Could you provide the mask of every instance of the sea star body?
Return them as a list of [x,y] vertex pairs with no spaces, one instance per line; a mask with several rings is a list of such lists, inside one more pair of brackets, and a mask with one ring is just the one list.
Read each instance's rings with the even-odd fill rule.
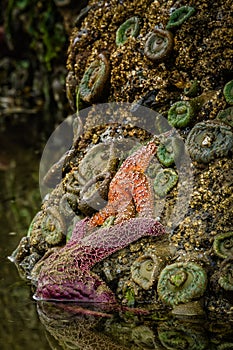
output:
[[108,217],[112,216],[116,218],[115,221],[116,224],[135,216],[135,211],[142,217],[153,217],[154,205],[154,196],[150,182],[145,174],[145,171],[149,165],[150,161],[154,155],[157,148],[153,141],[142,147],[125,160],[117,172],[110,184],[108,196],[108,202],[106,206],[92,217],[90,222],[90,226],[98,226],[103,224]]
[[163,226],[158,222],[151,218],[134,218],[125,222],[106,228],[99,229],[86,236],[88,227],[89,219],[83,219],[77,223],[70,240],[61,250],[50,255],[41,269],[39,274],[37,290],[34,296],[35,300],[57,300],[62,301],[67,300],[71,300],[87,302],[100,302],[117,303],[114,294],[109,288],[91,269],[96,263],[102,260],[111,254],[125,247],[132,242],[144,236],[157,236],[165,233]]

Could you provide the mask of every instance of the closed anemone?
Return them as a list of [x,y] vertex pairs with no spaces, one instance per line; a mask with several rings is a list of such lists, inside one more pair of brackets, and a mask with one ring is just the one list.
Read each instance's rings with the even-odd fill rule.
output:
[[106,90],[106,85],[108,82],[110,74],[110,66],[108,61],[104,54],[100,54],[97,59],[92,62],[85,72],[79,86],[79,92],[80,98],[84,101],[89,103],[93,103],[97,102],[102,99]]
[[175,170],[171,169],[162,169],[162,170],[158,172],[154,180],[154,184],[153,185],[155,194],[161,198],[166,196],[176,184],[178,181],[178,175]]
[[148,36],[145,44],[144,51],[145,56],[150,60],[154,62],[159,61],[161,61],[167,58],[171,51],[173,47],[173,38],[172,34],[168,31],[163,30],[159,29],[154,29],[154,31],[148,34]]
[[233,232],[225,232],[216,236],[214,240],[213,247],[214,251],[218,256],[222,258],[226,258],[232,256],[233,256]]
[[125,21],[118,29],[116,33],[116,45],[118,46],[122,45],[131,37],[137,37],[138,33],[139,35],[140,27],[140,21],[138,17],[134,16]]
[[173,12],[172,13],[168,22],[166,26],[166,29],[170,30],[171,29],[176,28],[182,25],[195,11],[196,10],[192,7],[188,6],[183,6],[177,9]]
[[194,115],[194,110],[190,102],[186,101],[178,101],[172,105],[168,112],[168,123],[174,127],[181,128],[188,126],[191,121]]
[[219,275],[220,275],[218,282],[219,284],[224,290],[233,292],[233,258],[232,256],[229,258],[225,259],[222,263],[220,267]]

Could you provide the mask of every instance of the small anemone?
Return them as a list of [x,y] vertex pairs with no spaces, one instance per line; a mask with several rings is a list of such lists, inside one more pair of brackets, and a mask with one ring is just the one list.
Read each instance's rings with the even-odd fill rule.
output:
[[167,304],[172,306],[177,305],[181,303],[186,303],[199,298],[203,295],[206,289],[207,283],[207,276],[205,270],[200,266],[195,263],[191,262],[179,262],[171,265],[166,266],[162,271],[159,277],[158,284],[157,288],[160,299]]
[[139,35],[140,27],[140,21],[138,17],[134,16],[125,21],[118,29],[116,33],[116,45],[119,46],[123,45],[129,38],[130,37],[137,37],[138,33]]
[[65,236],[66,232],[66,226],[65,221],[59,210],[59,208],[55,206],[51,207],[49,207],[45,210],[44,215],[44,216],[41,221],[41,225],[42,235],[43,235],[46,242],[50,245],[56,245],[60,243],[61,243]]
[[89,181],[87,183],[80,192],[80,200],[78,206],[80,211],[86,215],[91,215],[94,211],[102,209],[106,204],[107,202],[109,185],[111,180],[113,176],[114,175],[109,172],[105,172],[98,175]]
[[168,167],[174,164],[177,159],[182,155],[183,151],[183,144],[182,140],[177,137],[171,137],[161,142],[157,150],[157,157],[160,162],[161,163],[165,166]]
[[158,275],[161,269],[161,261],[157,257],[155,254],[147,254],[142,256],[135,260],[131,267],[131,273],[133,281],[137,283],[140,287],[146,290],[148,290],[153,284],[155,279]]
[[171,169],[162,169],[162,170],[158,172],[155,178],[154,183],[153,185],[155,194],[162,198],[163,197],[165,197],[170,190],[175,186],[178,181],[178,175],[175,170]]
[[193,7],[187,6],[183,6],[177,9],[173,12],[172,13],[168,22],[166,26],[167,31],[168,30],[179,27],[180,26],[195,12],[195,9]]
[[192,104],[188,101],[178,101],[172,105],[168,112],[168,123],[174,127],[181,128],[185,127],[190,124],[191,121],[195,113]]
[[110,66],[108,61],[104,54],[99,54],[98,58],[92,62],[85,72],[79,86],[79,90],[80,98],[84,101],[90,103],[98,102],[103,96],[106,89],[106,85],[109,79],[110,73]]
[[192,159],[196,160],[197,162],[208,163],[217,157],[222,157],[227,156],[232,149],[233,145],[233,134],[230,127],[226,125],[221,125],[217,123],[209,122],[200,122],[195,125],[188,135],[186,142],[187,148]]
[[224,86],[223,93],[227,103],[229,103],[231,106],[233,103],[233,80],[230,81]]
[[144,51],[145,56],[150,60],[154,62],[160,61],[166,59],[167,57],[170,53],[173,47],[173,35],[168,31],[163,30],[159,29],[154,29],[154,31],[149,33],[145,44]]
[[113,145],[102,143],[100,143],[90,148],[83,158],[79,164],[77,176],[76,176],[79,183],[82,186],[86,185],[87,182],[91,180],[96,176],[100,174],[108,171],[113,172],[117,169],[118,161],[114,153]]
[[224,123],[232,127],[233,127],[233,107],[229,107],[224,110],[222,110],[218,113],[217,118],[218,119]]
[[219,284],[224,290],[233,292],[233,258],[232,256],[229,258],[225,259],[222,263],[220,267],[219,275],[220,275],[218,282]]
[[233,232],[225,232],[216,236],[214,240],[213,247],[214,251],[219,257],[224,258],[224,259],[228,257],[233,256]]

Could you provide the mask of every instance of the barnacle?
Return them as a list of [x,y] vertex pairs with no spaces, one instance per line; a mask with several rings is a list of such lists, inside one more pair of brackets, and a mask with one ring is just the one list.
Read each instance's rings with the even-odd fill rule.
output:
[[154,29],[154,31],[149,33],[145,44],[144,51],[145,56],[149,59],[154,62],[164,60],[170,53],[173,47],[173,38],[172,34],[168,31],[167,31],[160,29]]
[[80,98],[84,101],[89,103],[93,103],[99,101],[103,96],[106,90],[106,85],[108,81],[110,74],[110,66],[108,61],[104,54],[101,53],[96,60],[93,61],[87,69],[84,74],[79,86],[79,90]]
[[227,103],[229,103],[231,106],[233,103],[233,80],[230,81],[224,86],[223,93]]
[[157,174],[154,180],[154,193],[160,197],[165,197],[170,190],[175,186],[178,180],[178,175],[175,170],[171,169],[161,169]]
[[138,33],[139,35],[140,27],[140,21],[138,17],[134,16],[125,21],[118,29],[116,33],[116,45],[118,46],[122,45],[127,41],[129,37],[137,37]]
[[168,123],[174,127],[180,128],[185,127],[190,123],[195,113],[194,114],[194,109],[192,105],[189,101],[178,101],[172,105],[168,112]]
[[224,259],[233,255],[233,232],[225,232],[216,236],[213,244],[213,248],[215,252],[219,257],[224,258]]
[[232,149],[233,143],[233,134],[230,127],[226,125],[219,125],[218,123],[208,122],[201,122],[196,124],[189,134],[186,141],[186,145],[191,157],[195,160],[199,162],[207,163],[216,158],[216,157],[220,157],[227,156]]
[[207,283],[207,276],[205,270],[200,266],[195,263],[191,262],[179,262],[167,266],[163,269],[159,277],[157,289],[160,299],[167,304],[173,306],[182,303],[186,303],[194,299],[201,297],[204,293],[206,289]]
[[183,24],[195,11],[196,10],[192,7],[188,6],[183,6],[177,9],[173,12],[172,13],[168,22],[166,26],[166,29],[170,30],[171,29],[176,28]]

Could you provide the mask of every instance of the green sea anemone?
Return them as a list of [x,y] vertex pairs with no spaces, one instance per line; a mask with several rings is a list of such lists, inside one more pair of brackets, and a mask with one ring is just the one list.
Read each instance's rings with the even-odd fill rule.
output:
[[51,245],[56,245],[62,242],[62,241],[66,234],[66,226],[65,221],[61,214],[59,210],[56,206],[50,206],[52,207],[47,208],[41,221],[41,226],[42,234],[44,237],[46,242]]
[[167,57],[170,53],[173,47],[173,35],[168,31],[163,30],[159,29],[154,29],[154,31],[149,33],[145,44],[144,51],[145,56],[150,60],[154,62],[160,61],[166,59]]
[[157,150],[157,157],[162,164],[167,167],[168,167],[174,164],[176,159],[180,156],[181,156],[183,149],[182,140],[177,137],[169,137],[169,138],[161,142]]
[[102,98],[105,93],[106,89],[106,85],[109,79],[110,73],[110,66],[108,61],[104,54],[100,54],[97,59],[92,62],[85,72],[79,86],[79,90],[80,98],[84,101],[90,103],[98,102]]
[[175,170],[171,169],[162,169],[162,170],[158,172],[155,178],[154,183],[153,185],[155,194],[162,198],[163,197],[165,197],[170,190],[175,186],[178,181],[178,175]]
[[131,267],[131,273],[133,281],[139,285],[142,289],[148,290],[153,284],[155,279],[158,275],[161,269],[161,260],[154,254],[147,254],[142,256],[135,260]]
[[224,290],[229,291],[233,291],[233,258],[232,256],[229,258],[225,259],[222,263],[220,267],[220,271],[219,272],[220,276],[218,282],[219,284]]
[[232,128],[233,126],[233,107],[229,107],[224,110],[222,110],[218,113],[217,118],[218,119],[224,123],[231,126]]
[[231,106],[233,103],[233,80],[230,81],[224,86],[223,93],[227,103],[229,103]]
[[138,17],[134,16],[125,21],[118,29],[116,33],[116,45],[119,46],[124,44],[129,38],[130,37],[137,37],[138,33],[139,35],[140,27],[140,20]]
[[194,109],[192,105],[189,101],[178,101],[172,105],[168,112],[168,120],[169,124],[176,128],[181,128],[185,127],[190,124],[191,121],[194,115]]
[[195,12],[195,9],[193,7],[187,6],[183,6],[177,9],[173,12],[172,13],[168,22],[166,26],[167,31],[168,30],[179,27],[180,26]]
[[233,134],[230,127],[226,125],[221,125],[217,123],[211,122],[201,122],[196,124],[189,134],[186,141],[186,145],[190,155],[192,159],[196,160],[198,162],[208,163],[209,162],[217,157],[227,156],[232,149],[233,145]]
[[195,263],[191,262],[180,262],[170,265],[166,266],[162,271],[159,277],[157,289],[160,299],[167,304],[172,306],[177,305],[181,303],[185,303],[189,302],[194,299],[201,297],[204,293],[206,289],[207,283],[207,276],[205,270],[200,266]]
[[220,257],[225,259],[226,258],[232,256],[233,256],[233,233],[232,231],[230,232],[225,232],[220,234],[215,237],[213,245],[214,252]]

